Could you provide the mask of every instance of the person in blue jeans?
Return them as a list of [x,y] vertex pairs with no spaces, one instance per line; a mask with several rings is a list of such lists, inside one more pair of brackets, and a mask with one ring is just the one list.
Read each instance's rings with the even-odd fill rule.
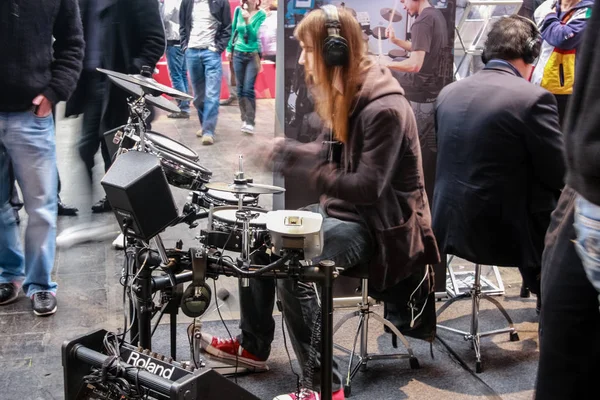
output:
[[[0,67],[0,306],[17,300],[20,287],[31,298],[33,310],[36,315],[51,315],[57,311],[57,302],[55,296],[57,285],[51,278],[55,255],[56,220],[57,216],[57,175],[55,134],[52,107],[60,101],[66,101],[74,90],[81,71],[84,52],[84,39],[77,0],[47,0],[47,7],[40,7],[36,2],[0,2],[0,15],[4,16],[0,29],[0,53],[3,57]],[[10,201],[12,182],[9,171],[11,167],[22,191],[24,206],[28,215],[24,251],[20,243],[20,233]]]
[[600,302],[600,206],[586,199],[585,197],[578,195],[575,202],[574,225],[577,238],[575,242],[575,248],[581,260],[588,279],[599,293],[598,297]]
[[[178,90],[185,93],[189,93],[187,73],[187,67],[184,53],[181,49],[180,42],[180,33],[179,14],[180,10],[181,0],[164,0],[161,5],[161,12],[165,29],[165,34],[167,41],[167,45],[166,58],[170,77],[173,87]],[[177,100],[180,111],[168,115],[169,118],[184,119],[189,119],[190,113],[190,102],[187,100]]]
[[227,46],[231,35],[231,18],[229,0],[182,0],[180,14],[180,29],[181,49],[184,51],[194,93],[194,105],[197,110],[202,129],[197,131],[197,136],[202,138],[202,145],[213,145],[218,116],[221,89],[222,71],[221,55]]
[[241,131],[253,135],[255,128],[256,101],[255,84],[260,66],[260,43],[258,34],[260,27],[267,17],[266,11],[259,8],[262,0],[243,0],[241,7],[236,7],[232,23],[232,37],[228,45],[227,50],[229,61],[233,63],[237,84],[237,92],[242,122]]

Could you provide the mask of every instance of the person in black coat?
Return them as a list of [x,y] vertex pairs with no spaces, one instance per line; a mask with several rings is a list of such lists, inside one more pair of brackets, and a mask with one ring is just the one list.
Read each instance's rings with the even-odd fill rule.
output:
[[[106,171],[111,166],[111,155],[103,139],[103,133],[126,123],[128,116],[127,98],[131,95],[114,85],[102,74],[96,71],[97,67],[128,74],[139,74],[142,66],[148,66],[153,69],[165,50],[165,34],[157,0],[79,0],[86,44],[84,69],[76,90],[66,108],[66,116],[83,114],[83,131],[77,147],[91,181],[95,155],[100,145]],[[110,206],[105,197],[91,208],[95,213],[110,210]]]
[[565,169],[563,154],[563,140],[559,125],[556,101],[551,93],[530,83],[525,79],[530,75],[540,44],[537,29],[530,21],[517,15],[499,19],[490,32],[484,48],[485,68],[474,75],[454,83],[443,89],[438,98],[436,108],[436,124],[438,148],[437,170],[433,206],[433,228],[441,252],[454,255],[483,265],[518,266],[525,283],[533,293],[539,294],[539,275],[545,234],[562,188]]
[[546,236],[546,246],[543,254],[541,286],[543,307],[541,312],[539,327],[540,353],[535,400],[572,399],[589,399],[597,397],[597,386],[595,379],[600,368],[600,319],[598,294],[588,279],[574,245],[576,234],[573,226],[576,201],[578,194],[568,185],[563,191]]
[[[597,155],[600,141],[600,113],[600,99],[597,94],[600,86],[600,78],[594,72],[600,61],[600,42],[597,31],[600,26],[600,3],[596,2],[588,25],[577,66],[573,96],[564,126],[567,160],[567,186],[563,192],[546,237],[546,245],[542,261],[542,301],[544,305],[540,318],[540,355],[535,400],[558,399],[585,399],[598,397],[598,386],[595,380],[600,369],[600,319],[598,290],[600,281],[593,272],[598,254],[598,222],[588,213],[600,205],[600,186],[598,179],[600,160]],[[581,207],[582,200],[589,203]]]

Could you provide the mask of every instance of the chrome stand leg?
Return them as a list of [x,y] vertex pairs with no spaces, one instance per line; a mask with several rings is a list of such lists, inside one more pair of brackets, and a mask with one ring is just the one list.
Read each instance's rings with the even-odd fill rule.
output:
[[[419,369],[419,363],[413,352],[411,347],[407,340],[398,330],[395,326],[376,313],[370,311],[370,307],[368,295],[368,280],[363,278],[362,285],[363,285],[361,302],[358,305],[358,309],[343,316],[334,327],[334,334],[348,321],[355,317],[359,317],[358,326],[354,338],[352,350],[350,350],[340,345],[335,345],[336,348],[350,355],[347,373],[344,388],[345,397],[350,397],[351,391],[351,381],[359,370],[363,371],[367,369],[368,360],[382,360],[401,359],[408,358],[412,369]],[[368,324],[371,317],[383,325],[388,327],[401,341],[407,349],[407,353],[391,354],[369,354],[368,349]],[[357,353],[357,345],[360,346]],[[355,357],[357,360],[355,365],[354,361]],[[360,336],[360,345],[359,342],[359,334]]]
[[472,346],[475,352],[477,373],[482,372],[481,363],[480,340],[478,323],[479,319],[480,300],[481,292],[481,284],[480,280],[481,272],[481,266],[478,264],[475,265],[475,278],[473,286],[471,290],[472,302],[471,336]]
[[[475,353],[476,363],[476,372],[480,374],[483,370],[480,341],[482,337],[505,333],[510,333],[510,340],[515,341],[519,340],[518,334],[510,317],[499,301],[481,292],[481,264],[475,264],[475,268],[474,283],[468,294],[453,298],[445,303],[438,311],[438,317],[443,311],[460,298],[471,296],[472,306],[471,325],[469,333],[457,329],[451,328],[438,324],[438,328],[452,333],[461,335],[466,340],[470,342]],[[479,332],[479,315],[481,299],[486,299],[497,307],[509,324],[507,328],[484,332]]]

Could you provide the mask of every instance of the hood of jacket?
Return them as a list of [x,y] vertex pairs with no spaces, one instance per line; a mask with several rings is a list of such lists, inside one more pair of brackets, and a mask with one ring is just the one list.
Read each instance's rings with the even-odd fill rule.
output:
[[404,90],[393,76],[389,68],[378,64],[373,64],[363,72],[363,76],[362,83],[356,95],[355,105],[351,114],[351,117],[358,114],[370,103],[378,99],[389,95],[396,94],[404,95]]

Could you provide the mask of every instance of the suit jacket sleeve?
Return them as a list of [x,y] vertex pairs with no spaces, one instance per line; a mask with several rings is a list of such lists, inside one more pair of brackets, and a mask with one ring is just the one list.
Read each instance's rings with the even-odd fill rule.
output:
[[225,0],[223,3],[221,18],[221,20],[219,40],[217,44],[217,50],[221,53],[226,49],[230,40],[232,33],[232,23],[230,7],[229,1]]
[[180,42],[181,48],[184,52],[187,48],[187,46],[189,39],[189,29],[191,29],[191,24],[187,23],[191,20],[190,7],[189,9],[190,2],[187,0],[183,0],[181,4],[179,12],[180,30]]
[[132,21],[136,21],[140,39],[140,49],[132,61],[132,66],[133,70],[129,73],[139,73],[143,66],[149,66],[153,69],[164,53],[166,44],[164,28],[158,5],[155,0],[129,0],[131,5]]
[[323,164],[317,167],[313,175],[317,188],[320,192],[357,205],[366,205],[375,203],[381,196],[384,189],[388,187],[394,172],[394,167],[397,161],[404,135],[401,118],[397,110],[388,109],[373,111],[366,109],[361,112],[360,123],[364,133],[364,143],[359,163],[354,172],[346,172],[331,164]]
[[526,146],[531,157],[535,174],[540,179],[542,183],[553,189],[561,190],[564,185],[564,178],[566,170],[565,162],[563,153],[564,147],[564,142],[559,123],[556,100],[552,94],[548,92],[544,92],[530,108],[526,122],[529,132],[525,135]]
[[57,102],[67,100],[75,89],[81,72],[85,46],[84,42],[82,24],[77,0],[62,0],[53,29],[53,35],[55,39],[53,46],[53,61],[51,67],[52,78],[42,94],[55,105]]

